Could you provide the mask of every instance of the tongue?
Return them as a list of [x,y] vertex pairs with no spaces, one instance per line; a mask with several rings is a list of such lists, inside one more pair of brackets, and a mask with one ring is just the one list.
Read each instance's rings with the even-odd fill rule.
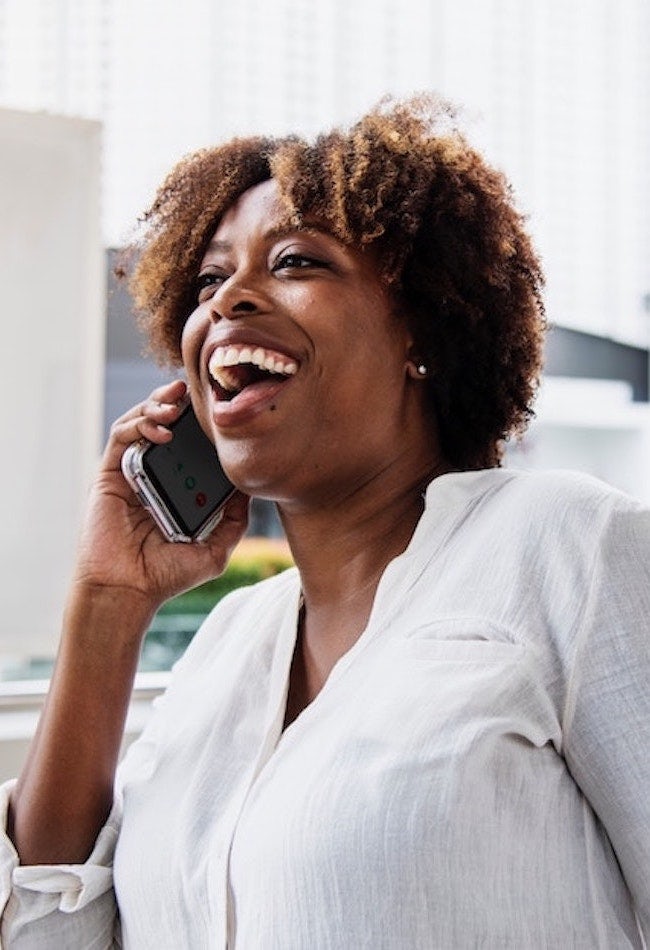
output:
[[251,390],[255,391],[262,390],[269,386],[275,387],[280,383],[284,382],[288,377],[283,374],[272,373],[250,364],[239,364],[228,368],[229,372],[239,388],[235,391],[221,389],[221,398],[228,401],[240,398],[242,394]]
[[222,390],[218,395],[214,410],[217,424],[224,425],[240,424],[244,419],[248,420],[268,407],[273,407],[274,400],[279,392],[286,384],[288,377],[277,374],[250,384],[231,397]]

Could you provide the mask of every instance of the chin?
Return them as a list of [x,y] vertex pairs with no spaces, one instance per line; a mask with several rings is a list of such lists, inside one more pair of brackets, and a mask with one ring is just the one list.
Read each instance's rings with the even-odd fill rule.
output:
[[252,444],[244,440],[230,440],[218,439],[216,443],[220,461],[230,481],[241,491],[248,495],[276,501],[278,494],[284,494],[281,486],[285,485],[287,480],[287,466],[279,463],[276,451],[273,458],[265,458],[265,453],[260,451],[259,443]]

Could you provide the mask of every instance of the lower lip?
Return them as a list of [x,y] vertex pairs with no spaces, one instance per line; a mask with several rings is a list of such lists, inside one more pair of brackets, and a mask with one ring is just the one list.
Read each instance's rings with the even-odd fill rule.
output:
[[281,390],[291,384],[291,379],[278,382],[258,382],[247,387],[230,401],[225,401],[214,398],[212,405],[212,414],[215,424],[221,428],[227,428],[244,425],[253,420],[262,413],[271,408]]

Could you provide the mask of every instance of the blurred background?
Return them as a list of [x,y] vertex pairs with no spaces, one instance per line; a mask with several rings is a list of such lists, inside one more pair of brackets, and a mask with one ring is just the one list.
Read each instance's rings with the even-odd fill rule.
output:
[[[62,601],[85,493],[111,419],[149,391],[161,373],[143,354],[126,293],[111,278],[111,263],[170,166],[186,152],[240,133],[313,133],[334,123],[351,121],[386,93],[400,95],[433,88],[459,104],[465,132],[510,179],[545,262],[550,333],[537,417],[524,441],[508,450],[509,466],[581,468],[650,503],[650,413],[648,405],[648,349],[650,342],[650,6],[647,0],[307,0],[183,0],[0,0],[0,200],[5,398],[1,429],[3,522],[0,562],[3,607],[0,618],[0,692],[14,717],[43,686],[26,680],[47,676],[56,647]],[[144,651],[142,670],[166,669],[191,635],[214,590],[162,613]],[[233,584],[285,566],[288,560],[281,540],[270,537],[241,554]],[[255,534],[278,534],[271,511],[256,510]]]

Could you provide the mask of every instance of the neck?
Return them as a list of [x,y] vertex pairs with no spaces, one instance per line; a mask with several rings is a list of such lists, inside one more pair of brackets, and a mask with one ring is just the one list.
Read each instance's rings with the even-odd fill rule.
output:
[[285,721],[287,726],[318,694],[337,660],[353,646],[367,625],[380,577],[389,562],[406,549],[424,508],[423,490],[430,480],[447,469],[436,466],[405,482],[382,484],[380,491],[375,480],[351,493],[322,507],[293,511],[280,506],[282,521],[301,577],[304,601],[291,671]]
[[426,449],[426,438],[416,438],[401,447],[388,464],[379,466],[373,471],[366,468],[364,477],[350,478],[349,467],[347,477],[322,483],[319,494],[278,503],[278,507],[288,541],[300,574],[304,601],[290,676],[285,724],[290,723],[319,692],[337,661],[352,647],[367,627],[379,580],[387,564],[406,549],[424,509],[423,491],[430,480],[451,468],[435,453]]
[[390,472],[383,472],[352,491],[331,498],[325,503],[295,510],[284,505],[279,506],[280,516],[296,564],[300,573],[305,603],[308,609],[339,608],[354,601],[372,599],[381,574],[389,562],[405,550],[423,511],[423,492],[431,479],[449,470],[447,466],[435,464],[424,466],[407,481],[393,478]]

